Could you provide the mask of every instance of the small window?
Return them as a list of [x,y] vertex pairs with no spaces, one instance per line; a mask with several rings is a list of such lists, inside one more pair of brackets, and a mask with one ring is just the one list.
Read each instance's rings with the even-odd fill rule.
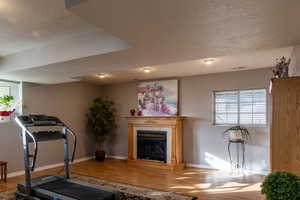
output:
[[237,124],[244,125],[266,125],[267,121],[267,108],[266,110],[267,96],[266,89],[254,89],[250,90],[244,90],[226,91],[222,91],[214,92],[214,124],[219,125],[233,125]]
[[[22,95],[22,88],[21,83],[17,82],[9,81],[0,79],[0,97],[7,96],[13,96],[14,100],[12,104],[12,108],[17,110],[13,113],[16,114],[21,114],[22,110],[22,101],[21,103]],[[0,106],[0,111],[8,111],[7,108],[3,109],[5,107]],[[0,120],[1,122],[1,118]]]
[[0,83],[0,95],[1,97],[4,96],[8,95],[9,97],[10,93],[10,86],[4,86],[2,85],[6,83]]

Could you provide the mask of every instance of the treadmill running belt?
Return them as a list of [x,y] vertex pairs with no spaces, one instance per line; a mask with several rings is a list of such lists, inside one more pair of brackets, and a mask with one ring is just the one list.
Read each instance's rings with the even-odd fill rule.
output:
[[56,181],[51,182],[38,186],[38,187],[55,193],[69,197],[80,200],[113,200],[114,198],[114,194],[100,189],[91,188],[86,186],[69,182],[65,180],[58,180]]

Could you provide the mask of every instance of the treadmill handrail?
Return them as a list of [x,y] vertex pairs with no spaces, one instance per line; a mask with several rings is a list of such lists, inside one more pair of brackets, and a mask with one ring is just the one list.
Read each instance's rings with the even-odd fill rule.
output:
[[72,135],[73,141],[73,148],[71,158],[71,162],[73,162],[75,158],[75,154],[77,145],[77,137],[75,133],[68,127],[65,125],[68,132]]
[[[34,153],[32,159],[32,161],[29,167],[31,171],[34,171],[37,155],[38,150],[38,146],[37,142],[35,138],[27,128],[27,127],[23,125],[20,121],[18,117],[16,117],[15,120],[20,127],[24,130],[24,134],[27,134],[31,137],[34,144]],[[27,137],[26,135],[24,136]]]
[[38,146],[37,142],[35,138],[29,131],[25,130],[25,133],[26,131],[28,135],[32,138],[34,146],[34,152],[31,165],[30,166],[31,171],[34,171],[36,162],[37,154],[38,150]]

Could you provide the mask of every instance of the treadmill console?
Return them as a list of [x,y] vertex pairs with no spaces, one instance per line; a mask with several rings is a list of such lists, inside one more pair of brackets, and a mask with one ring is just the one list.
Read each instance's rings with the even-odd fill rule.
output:
[[63,124],[64,123],[57,118],[58,117],[43,115],[22,115],[17,117],[24,126],[62,126]]

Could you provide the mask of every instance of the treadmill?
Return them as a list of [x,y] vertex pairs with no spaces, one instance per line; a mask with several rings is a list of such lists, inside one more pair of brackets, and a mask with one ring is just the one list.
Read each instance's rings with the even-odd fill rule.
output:
[[[119,200],[119,192],[99,187],[89,184],[76,181],[70,179],[70,170],[69,163],[74,161],[77,141],[76,135],[74,133],[69,127],[56,117],[43,115],[24,115],[22,116],[17,116],[15,120],[22,130],[21,136],[23,144],[25,171],[25,181],[18,184],[17,187],[17,191],[15,194],[17,200],[61,200]],[[54,140],[64,140],[64,160],[65,176],[57,175],[47,175],[31,179],[31,171],[34,171],[37,155],[39,143],[45,141],[51,141]],[[68,138],[73,138],[73,148],[70,156],[69,151]],[[33,146],[33,150],[29,146]],[[33,145],[29,145],[31,142]]]

